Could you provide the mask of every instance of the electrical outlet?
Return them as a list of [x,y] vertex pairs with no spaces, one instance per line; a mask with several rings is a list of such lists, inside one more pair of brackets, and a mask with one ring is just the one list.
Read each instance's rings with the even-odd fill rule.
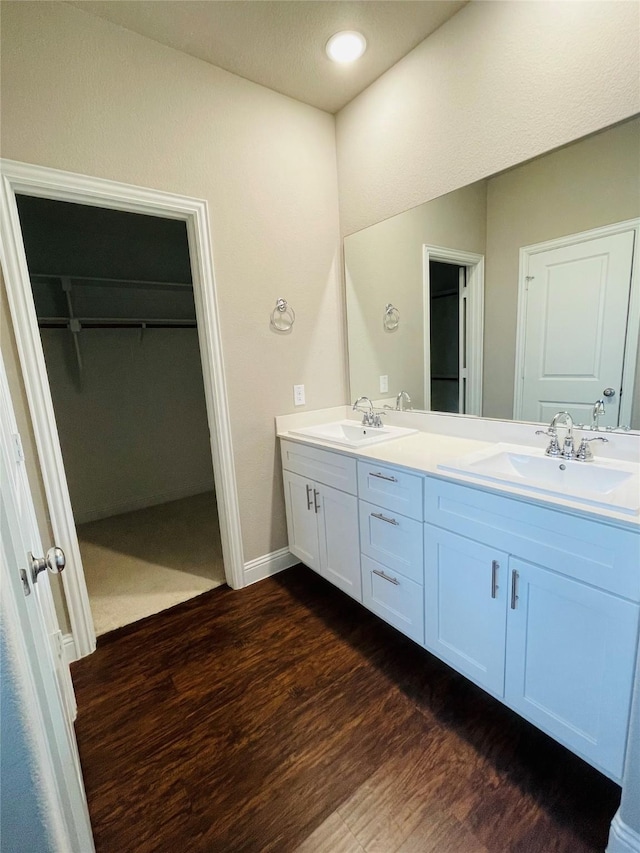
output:
[[304,385],[294,385],[294,405],[297,406],[305,405],[305,390]]
[[389,379],[388,375],[381,375],[379,378],[379,389],[381,393],[387,393],[389,389]]

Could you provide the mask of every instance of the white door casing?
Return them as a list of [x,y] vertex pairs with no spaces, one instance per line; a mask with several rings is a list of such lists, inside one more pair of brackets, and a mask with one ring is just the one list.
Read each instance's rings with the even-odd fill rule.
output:
[[206,201],[7,160],[0,160],[2,183],[0,198],[0,251],[11,314],[54,536],[67,555],[67,567],[62,577],[77,655],[81,657],[95,650],[95,635],[46,370],[16,204],[16,193],[182,220],[186,223],[192,271],[193,287],[216,491],[218,497],[219,519],[226,579],[232,589],[244,586],[244,564],[234,462],[210,238],[209,214]]
[[466,293],[461,294],[460,335],[460,384],[465,386],[465,390],[460,392],[460,400],[465,399],[465,414],[482,415],[483,350],[484,306],[484,256],[466,251],[435,246],[423,245],[423,305],[424,327],[423,335],[424,347],[423,359],[424,369],[424,389],[425,409],[429,410],[431,401],[430,306],[430,283],[429,262],[434,261],[466,267]]
[[[30,577],[29,553],[35,548],[41,549],[32,501],[24,469],[24,461],[16,454],[15,425],[3,364],[0,360],[0,478],[1,502],[0,569],[2,588],[1,608],[16,676],[21,688],[19,700],[34,759],[38,788],[33,795],[40,800],[45,824],[55,851],[62,853],[91,853],[94,848],[76,741],[61,685],[59,670],[62,662],[52,649],[46,608],[42,603],[50,595],[47,575],[40,574],[35,584]],[[25,572],[26,594],[20,574],[21,568]]]
[[[640,224],[633,220],[521,249],[514,400],[514,419],[548,422],[556,411],[567,409],[576,420],[590,425],[594,401],[604,398],[605,414],[599,421],[603,427],[630,423],[640,316],[640,298],[634,253],[637,249]],[[603,395],[607,388],[613,389],[613,396]]]

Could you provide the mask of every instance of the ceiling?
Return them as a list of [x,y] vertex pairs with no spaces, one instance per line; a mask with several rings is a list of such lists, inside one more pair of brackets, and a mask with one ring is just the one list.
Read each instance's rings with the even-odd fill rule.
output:
[[[72,5],[147,37],[303,102],[334,114],[465,5],[466,0],[291,0],[70,0]],[[369,46],[365,55],[353,65],[337,65],[327,58],[324,47],[331,34],[344,29],[357,29],[365,35]]]

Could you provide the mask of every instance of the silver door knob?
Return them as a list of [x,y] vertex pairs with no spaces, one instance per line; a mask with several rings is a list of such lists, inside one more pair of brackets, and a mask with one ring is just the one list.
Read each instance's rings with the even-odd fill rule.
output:
[[603,395],[608,398],[615,396],[615,389],[611,387],[608,387],[603,390]]
[[31,555],[31,561],[32,579],[35,584],[39,573],[47,569],[54,574],[59,574],[65,568],[66,562],[66,558],[63,550],[59,547],[53,547],[47,550],[46,558],[35,558]]

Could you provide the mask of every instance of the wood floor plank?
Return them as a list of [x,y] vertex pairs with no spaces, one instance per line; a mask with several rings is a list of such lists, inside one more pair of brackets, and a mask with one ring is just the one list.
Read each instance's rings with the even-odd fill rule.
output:
[[303,567],[297,567],[237,593],[224,587],[100,639],[97,652],[72,666],[79,711],[76,727],[97,853],[371,853],[506,853],[593,853],[604,850],[609,824],[619,802],[619,788],[453,671]]
[[302,844],[297,847],[295,853],[365,853],[364,849],[360,844],[337,812],[333,812]]

